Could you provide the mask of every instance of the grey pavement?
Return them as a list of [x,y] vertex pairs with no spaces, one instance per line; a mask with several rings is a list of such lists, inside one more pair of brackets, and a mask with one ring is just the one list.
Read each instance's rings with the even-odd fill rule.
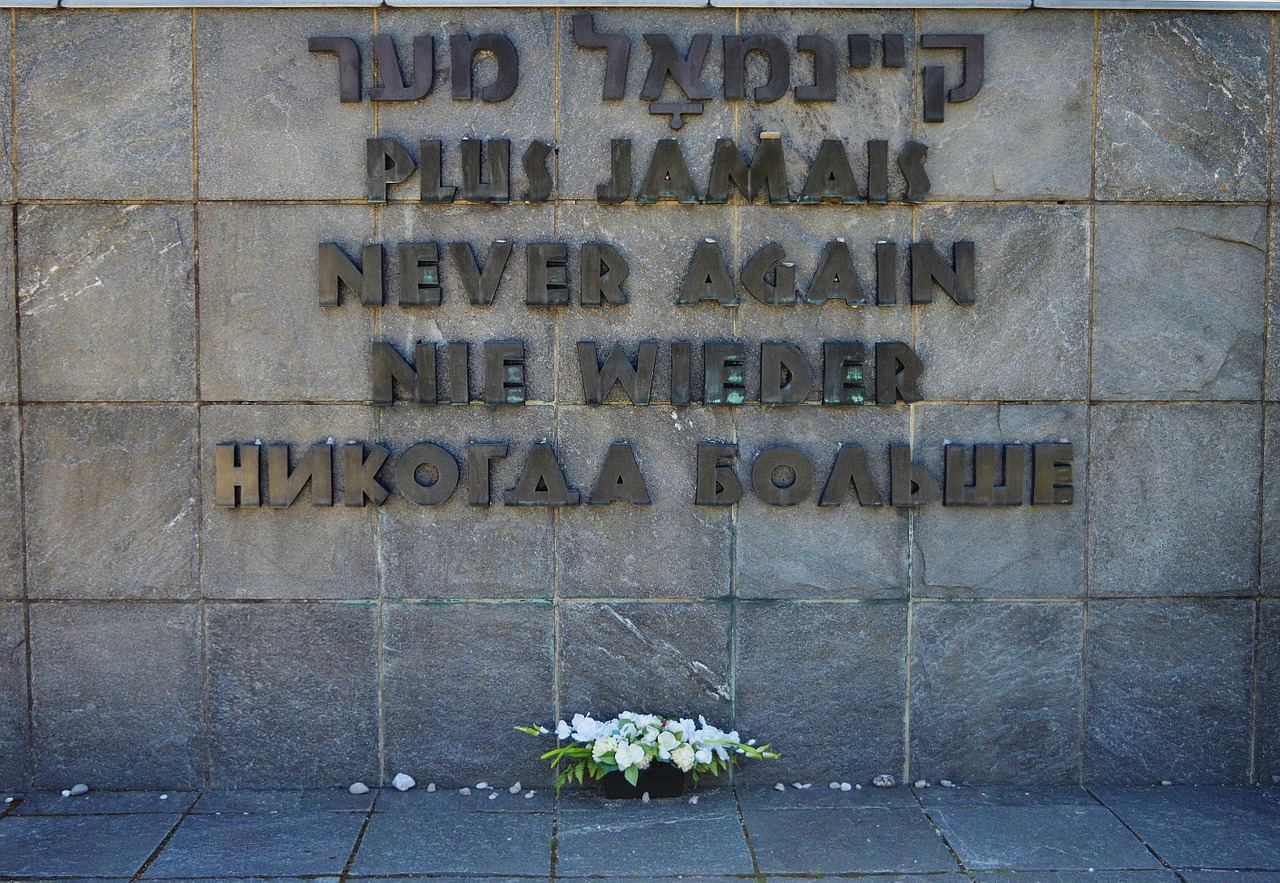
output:
[[340,883],[350,880],[520,881],[574,879],[629,881],[672,879],[691,881],[846,879],[996,883],[1280,883],[1280,789],[1242,787],[982,787],[833,790],[820,783],[807,790],[767,788],[703,789],[694,804],[685,799],[608,802],[588,791],[513,795],[502,789],[465,795],[455,791],[374,792],[358,796],[339,791],[98,792],[66,798],[52,792],[0,796],[0,880],[278,881],[301,880]]

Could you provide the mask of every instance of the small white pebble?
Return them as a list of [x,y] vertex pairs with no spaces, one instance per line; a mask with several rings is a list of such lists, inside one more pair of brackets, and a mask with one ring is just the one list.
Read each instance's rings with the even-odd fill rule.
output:
[[841,782],[839,785],[840,790],[843,792],[848,792],[853,790],[853,786],[848,782]]
[[838,790],[840,787],[840,783],[836,781],[829,782],[829,788],[832,790]]
[[436,783],[429,783],[427,787],[427,792],[432,793],[436,792],[437,788]]
[[787,787],[781,783],[775,783],[774,789],[778,791],[785,791]]
[[650,795],[647,791],[642,794],[642,802],[647,804],[650,800]]
[[1173,783],[1169,780],[1162,780],[1160,784],[1163,786],[1171,786]]
[[757,740],[755,739],[749,739],[747,743],[747,745],[751,746],[755,746],[757,744]]
[[812,783],[805,783],[800,787],[804,790],[808,790],[812,788]]
[[914,788],[921,789],[929,787],[929,783],[923,779],[914,781]]
[[357,781],[351,784],[348,789],[349,793],[356,795],[361,795],[369,793],[369,787],[362,782]]
[[488,799],[491,800],[497,799],[498,794],[495,792],[488,795]]
[[509,793],[514,794],[519,794],[522,789],[522,782],[517,781],[508,789]]
[[797,790],[803,790],[803,785],[799,782],[793,782],[792,787]]
[[470,788],[463,788],[459,789],[459,793],[464,796],[470,796],[472,792]]
[[392,785],[399,791],[404,792],[412,788],[417,784],[414,778],[404,773],[399,773],[392,779]]
[[951,780],[942,779],[940,781],[940,785],[945,788],[955,788],[957,787]]
[[80,796],[86,793],[90,790],[88,785],[83,783],[78,783],[71,788],[69,792],[70,796]]
[[14,798],[12,797],[6,797],[4,801],[5,804],[10,804],[13,802]]
[[71,790],[65,789],[61,791],[61,796],[65,798],[71,796]]
[[169,795],[167,794],[161,794],[159,797],[160,800],[167,800]]
[[699,799],[700,798],[696,795],[690,797],[688,803],[691,805],[697,805]]
[[534,797],[536,792],[532,791],[529,791],[524,794],[524,799],[530,799]]
[[491,788],[488,782],[482,781],[475,784],[475,790],[485,790]]
[[[279,814],[279,810],[273,810],[269,813],[274,815]],[[248,815],[248,812],[244,814]]]
[[854,790],[862,790],[863,785],[859,784],[855,784],[854,788],[856,789]]

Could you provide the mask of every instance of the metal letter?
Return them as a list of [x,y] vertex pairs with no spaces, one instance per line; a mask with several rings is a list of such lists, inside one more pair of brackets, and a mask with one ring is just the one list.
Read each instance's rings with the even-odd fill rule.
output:
[[606,63],[602,97],[606,100],[615,100],[624,98],[629,61],[630,42],[626,36],[621,34],[600,34],[595,31],[593,14],[580,12],[572,17],[572,36],[575,44],[583,48],[597,49],[602,48],[606,49]]
[[720,245],[715,239],[707,238],[697,244],[677,301],[677,305],[693,305],[705,300],[714,300],[722,306],[738,306],[738,300],[733,284],[726,269]]
[[875,204],[884,204],[888,202],[888,140],[872,140],[867,142],[868,160],[868,202]]
[[607,505],[615,501],[624,500],[634,505],[651,505],[651,500],[637,462],[632,446],[626,442],[616,442],[611,444],[594,490],[589,501],[589,505]]
[[839,447],[830,475],[819,500],[818,506],[839,506],[844,502],[851,487],[854,491],[860,506],[880,507],[883,503],[882,497],[869,471],[865,449],[860,445],[842,443]]
[[849,68],[866,68],[871,66],[872,49],[871,38],[870,34],[848,34]]
[[[764,449],[757,454],[752,466],[752,486],[754,492],[764,503],[775,506],[793,506],[807,499],[814,487],[814,465],[800,449],[786,445],[776,445]],[[786,470],[782,485],[776,481],[778,470]]]
[[690,404],[691,370],[691,355],[692,347],[689,342],[679,341],[672,343],[671,358],[672,365],[671,376],[671,405],[676,406],[686,406]]
[[483,33],[472,39],[466,34],[451,35],[451,62],[452,96],[454,100],[472,100],[472,63],[475,55],[480,52],[490,52],[493,56],[499,68],[494,82],[480,90],[480,97],[487,102],[496,102],[511,97],[518,84],[518,61],[515,47],[506,36],[494,33]]
[[824,374],[823,405],[853,405],[865,403],[864,373],[865,349],[861,343],[854,341],[823,341]]
[[834,199],[846,204],[856,204],[862,202],[843,142],[835,139],[824,139],[811,166],[799,199],[801,204],[817,204],[827,199]]
[[798,404],[806,400],[812,386],[812,370],[803,353],[796,345],[790,343],[768,342],[761,344],[761,381],[760,402],[765,405],[789,405]]
[[706,506],[730,506],[742,498],[742,485],[731,465],[720,461],[734,459],[737,455],[737,445],[707,442],[700,442],[697,446],[697,468],[695,505]]
[[442,160],[442,142],[438,139],[420,140],[421,171],[420,178],[420,194],[419,201],[426,204],[448,204],[453,202],[457,188],[453,186],[444,186],[442,180],[443,171]]
[[889,241],[881,241],[876,243],[877,289],[876,287],[877,305],[882,306],[896,305],[898,301],[897,254],[897,244]]
[[637,363],[633,365],[619,342],[615,343],[603,366],[598,363],[595,342],[583,341],[577,344],[577,351],[584,392],[584,402],[589,405],[600,405],[607,399],[615,384],[620,384],[633,405],[648,405],[651,399],[658,344],[653,341],[641,341],[638,347]]
[[219,443],[215,450],[215,504],[220,507],[256,507],[261,505],[260,494],[260,445],[252,444]]
[[746,98],[745,76],[746,58],[751,51],[763,52],[768,60],[769,75],[765,85],[756,87],[753,92],[754,100],[759,103],[773,102],[786,94],[790,85],[790,56],[787,46],[779,37],[771,35],[756,35],[745,37],[726,35],[723,39],[724,63],[724,98],[731,100],[741,100]]
[[923,119],[928,123],[939,123],[945,121],[944,100],[944,82],[945,70],[942,66],[926,65],[922,70]]
[[413,38],[414,66],[411,86],[405,86],[399,57],[391,37],[387,35],[373,36],[374,53],[382,85],[374,86],[369,92],[371,100],[404,101],[421,99],[431,92],[434,76],[434,38],[430,36],[417,36]]
[[375,341],[372,346],[372,386],[371,401],[376,404],[391,404],[394,399],[394,380],[412,389],[415,403],[435,404],[437,400],[436,351],[434,343],[420,342],[415,345],[416,367],[405,359],[389,341]]
[[919,507],[937,501],[940,497],[940,490],[937,481],[923,465],[912,461],[912,451],[910,445],[890,445],[890,467],[891,483],[890,504],[895,507]]
[[359,103],[361,99],[361,66],[358,46],[355,41],[349,38],[333,37],[313,37],[308,40],[308,50],[313,53],[333,53],[337,55],[339,64],[339,79],[340,103]]
[[580,491],[569,489],[564,475],[556,459],[552,445],[544,442],[534,445],[514,489],[504,491],[504,504],[530,506],[535,505],[552,506],[577,505],[580,501]]
[[958,241],[953,244],[952,249],[954,267],[949,265],[930,241],[921,241],[910,244],[911,281],[912,303],[928,303],[932,301],[932,286],[936,281],[957,305],[973,305],[975,301],[975,254],[974,243],[970,241]]
[[837,97],[836,73],[837,69],[837,51],[835,45],[824,37],[817,35],[802,35],[797,37],[797,51],[812,53],[814,57],[814,85],[799,85],[795,87],[795,96],[797,101],[809,102],[824,101],[835,101]]
[[646,175],[636,196],[636,204],[650,204],[663,199],[674,199],[683,204],[697,204],[699,199],[678,142],[671,138],[663,138],[658,141]]
[[469,504],[476,506],[489,506],[491,501],[490,492],[490,463],[498,459],[505,458],[508,452],[508,442],[494,443],[470,442],[468,446],[468,469],[470,478],[469,495]]
[[881,342],[876,344],[876,404],[881,405],[894,405],[899,399],[908,404],[920,401],[923,397],[919,390],[918,382],[924,368],[922,361],[908,344],[900,342]]
[[[510,198],[510,141],[506,139],[496,139],[486,142],[481,139],[464,138],[460,145],[463,182],[459,198],[468,202],[502,204],[508,203]],[[488,164],[488,183],[482,183],[482,148],[487,151]]]
[[581,286],[580,301],[583,306],[599,307],[604,301],[613,306],[625,305],[629,299],[622,287],[629,277],[629,264],[613,245],[605,243],[584,243],[581,249]]
[[364,507],[366,498],[376,506],[382,505],[390,493],[376,478],[378,472],[389,456],[390,452],[380,446],[373,446],[366,459],[364,443],[359,442],[348,442],[344,448],[344,505],[348,507]]
[[344,283],[351,290],[357,294],[363,306],[380,306],[383,302],[382,267],[382,247],[378,244],[364,246],[362,252],[363,270],[355,265],[343,252],[337,243],[319,243],[318,251],[319,305],[324,306],[338,306],[340,302],[340,283]]
[[734,341],[721,342],[708,342],[703,344],[704,366],[704,405],[742,405],[745,401],[745,348],[742,343]]
[[468,242],[453,242],[449,244],[449,256],[457,266],[471,305],[476,306],[490,306],[494,299],[512,249],[511,243],[506,240],[496,240],[491,244],[486,262],[482,272],[471,246]]
[[400,281],[399,303],[402,307],[439,306],[441,302],[439,263],[439,248],[436,242],[417,243],[413,242],[401,242],[398,246]]
[[749,201],[754,201],[761,189],[766,189],[770,203],[784,204],[790,201],[786,169],[780,139],[766,138],[759,141],[757,149],[748,168],[733,139],[722,138],[716,140],[707,198],[708,204],[722,204],[728,201],[733,185]]
[[484,382],[485,386],[484,401],[486,405],[522,404],[527,398],[524,345],[522,341],[508,340],[497,340],[484,342]]
[[[796,269],[794,263],[786,262],[784,249],[776,243],[770,241],[756,251],[743,268],[740,279],[741,286],[754,298],[762,304],[773,306],[793,306],[796,302]],[[770,282],[768,277],[772,271],[776,281]]]
[[895,33],[884,33],[882,37],[882,66],[886,68],[900,68],[905,67],[905,38],[903,34]]
[[947,102],[954,103],[968,101],[979,93],[984,83],[985,58],[984,47],[984,34],[921,34],[920,39],[921,49],[962,49],[962,82],[947,93]]
[[313,444],[291,473],[289,466],[290,458],[289,444],[267,445],[268,471],[268,495],[269,505],[274,508],[287,508],[293,504],[307,483],[311,482],[311,501],[313,506],[333,506],[332,473],[332,444]]
[[711,40],[710,34],[697,34],[693,37],[687,58],[677,50],[670,36],[665,34],[645,34],[644,37],[652,52],[652,60],[640,96],[642,100],[654,101],[660,97],[667,77],[671,76],[688,98],[694,101],[704,101],[713,98],[712,92],[700,79]]
[[545,202],[551,195],[553,190],[553,179],[547,167],[547,161],[552,151],[552,146],[540,140],[534,140],[526,150],[522,158],[522,163],[529,188],[525,195],[527,201],[537,203]]
[[447,354],[450,376],[450,403],[454,405],[467,405],[470,401],[469,376],[469,346],[465,341],[449,342]]
[[631,139],[616,139],[611,139],[610,156],[610,181],[606,184],[598,184],[596,190],[598,203],[615,204],[624,202],[629,198],[632,186],[631,165]]
[[809,288],[805,297],[805,302],[812,305],[821,305],[830,300],[840,300],[850,306],[858,306],[868,304],[868,298],[854,267],[847,243],[841,238],[828,242],[824,248]]
[[398,184],[407,179],[416,169],[413,159],[403,147],[393,138],[367,139],[367,200],[371,203],[385,203],[387,199],[387,188],[389,184]]
[[526,293],[526,304],[530,306],[567,306],[570,302],[567,270],[568,258],[568,246],[561,242],[527,243],[526,248],[527,280]]
[[1012,444],[1003,446],[1004,468],[1004,484],[996,485],[996,444],[973,444],[973,484],[967,484],[966,445],[949,444],[945,446],[944,505],[974,506],[1021,505],[1026,473],[1026,454],[1024,445]]
[[1074,458],[1074,446],[1068,443],[1033,444],[1033,505],[1071,505],[1074,501],[1073,462]]
[[919,142],[909,141],[898,156],[897,163],[907,183],[904,199],[908,202],[918,204],[924,202],[931,188],[931,182],[924,168],[928,148]]
[[[452,454],[441,446],[428,442],[421,442],[411,446],[400,456],[394,471],[396,486],[400,493],[413,503],[420,506],[435,506],[446,502],[456,489],[459,481],[459,466]],[[425,484],[418,480],[418,470],[425,467],[435,471],[435,480]]]

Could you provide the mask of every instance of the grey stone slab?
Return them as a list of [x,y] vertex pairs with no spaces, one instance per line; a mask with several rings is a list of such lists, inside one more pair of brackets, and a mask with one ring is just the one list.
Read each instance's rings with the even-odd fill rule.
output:
[[29,784],[29,723],[27,717],[27,643],[25,617],[22,603],[4,601],[0,606],[0,744],[7,746],[0,759],[0,791],[19,791]]
[[[593,782],[586,787],[564,786],[556,800],[556,813],[591,814],[591,818],[606,824],[621,823],[625,820],[665,817],[700,818],[736,815],[738,808],[737,795],[721,780],[703,775],[696,784],[687,776],[683,795],[673,798],[652,798],[648,803],[635,799],[607,799],[603,797],[601,786]],[[694,804],[688,801],[695,797],[698,802]]]
[[[703,713],[710,722],[728,731],[731,693],[729,668],[730,610],[727,603],[562,603],[559,608],[560,714],[566,721],[578,712],[606,720],[626,710],[678,717],[692,717]],[[761,735],[753,732],[743,738]]]
[[192,810],[195,814],[250,813],[286,814],[324,812],[366,812],[372,808],[376,794],[373,790],[363,795],[355,795],[343,788],[309,789],[299,790],[293,789],[269,790],[247,789],[214,789],[202,793]]
[[[724,410],[695,407],[685,409],[605,407],[567,406],[558,409],[559,446],[570,485],[580,489],[584,503],[592,499],[610,445],[617,441],[630,442],[652,504],[645,506],[623,500],[604,505],[584,505],[559,512],[556,553],[561,598],[724,598],[730,593],[730,539],[732,514],[728,507],[695,506],[697,445],[700,441],[731,439],[733,417]],[[661,554],[649,554],[648,549],[662,549]]]
[[1248,206],[1104,205],[1096,208],[1096,280],[1094,302],[1093,397],[1116,400],[1209,400],[1258,399],[1261,390],[1265,296],[1266,209]]
[[63,797],[60,791],[45,791],[28,794],[14,810],[14,815],[73,815],[96,814],[169,814],[185,812],[196,802],[198,794],[190,791],[109,791],[92,789],[86,794],[74,797]]
[[[1095,406],[1091,413],[1090,516],[1091,520],[1089,590],[1094,597],[1121,596],[1255,594],[1258,581],[1260,431],[1261,407],[1253,405],[1190,405]],[[1162,464],[1195,463],[1194,494],[1189,493],[1181,473]]]
[[1265,596],[1280,596],[1280,469],[1276,465],[1277,453],[1280,449],[1280,407],[1268,403],[1264,408],[1263,471],[1261,533],[1260,592]]
[[23,198],[82,199],[191,199],[193,192],[193,134],[191,17],[181,10],[136,12],[88,11],[18,14],[15,41],[17,166],[18,192]]
[[767,812],[744,810],[743,818],[759,868],[764,874],[931,873],[958,870],[958,866],[924,814],[918,808],[872,808],[816,812]]
[[15,267],[15,246],[13,214],[6,212],[0,218],[0,402],[16,403],[18,399],[18,379],[17,356],[18,348],[16,322]]
[[1267,784],[1280,783],[1280,731],[1280,600],[1265,600],[1259,604],[1257,720],[1255,726],[1255,781]]
[[[942,484],[945,480],[945,445],[1069,443],[1074,446],[1072,477],[1074,496],[1071,505],[1032,505],[1034,450],[1026,447],[1027,471],[1014,482],[1023,488],[1023,505],[976,508],[933,504],[917,511],[913,536],[913,596],[917,598],[1076,598],[1084,596],[1087,491],[1091,480],[1086,411],[1084,405],[965,405],[916,407],[914,457]],[[972,468],[972,451],[966,453],[967,470]]]
[[375,812],[369,823],[350,871],[351,875],[440,874],[488,875],[492,876],[549,874],[551,863],[552,818],[544,814],[496,814],[449,813],[420,816]]
[[496,604],[427,604],[386,604],[383,609],[381,686],[387,778],[406,771],[423,785],[434,781],[445,787],[459,787],[485,781],[506,788],[518,780],[528,787],[543,788],[551,782],[547,764],[538,757],[552,746],[511,730],[514,725],[547,724],[554,713],[553,607],[544,603]]
[[1172,600],[1091,602],[1086,646],[1084,776],[1086,782],[1142,783],[1169,780],[1177,784],[1244,782],[1247,776],[1254,633],[1254,604],[1246,601]]
[[[930,146],[928,170],[933,184],[932,199],[1003,199],[1084,198],[1089,197],[1093,120],[1094,19],[1090,13],[1026,14],[990,11],[932,11],[919,15],[919,33],[977,33],[986,36],[985,78],[981,92],[968,102],[944,105],[945,123],[924,123],[916,97],[916,137]],[[961,56],[959,52],[926,50],[915,55],[918,65],[944,65],[947,89],[961,81]]]
[[318,244],[333,241],[359,263],[362,245],[373,242],[372,209],[360,206],[202,204],[198,215],[201,229],[200,296],[200,360],[202,397],[206,401],[366,401],[371,397],[370,374],[374,313],[344,288],[340,307],[318,306]]
[[[215,10],[196,14],[196,50],[199,73],[196,99],[199,109],[199,193],[204,199],[365,199],[365,140],[373,135],[373,103],[366,98],[360,105],[340,103],[336,56],[307,51],[310,36],[349,36],[361,44],[363,94],[372,86],[373,54],[367,41],[373,25],[371,13],[353,10],[278,9],[266,16],[254,10]],[[302,239],[314,248],[311,236]]]
[[36,785],[46,788],[68,788],[81,781],[99,788],[192,788],[203,782],[205,745],[201,695],[201,626],[199,609],[195,604],[83,603],[41,603],[31,608],[32,718]]
[[19,409],[11,407],[0,407],[0,600],[21,598],[24,591],[23,546],[21,504],[21,477],[20,472],[21,454],[19,438]]
[[1201,870],[1184,870],[1180,871],[1181,876],[1189,883],[1280,883],[1280,872],[1271,871]]
[[[553,511],[547,507],[505,506],[502,493],[515,486],[534,443],[554,438],[554,409],[550,406],[498,408],[476,404],[466,407],[398,407],[382,415],[380,437],[399,454],[418,441],[429,441],[448,449],[458,463],[460,482],[446,503],[429,507],[419,506],[397,492],[380,511],[380,567],[385,598],[484,599],[551,598],[553,594]],[[482,476],[470,471],[467,449],[472,442],[507,442],[508,455],[490,463],[488,507],[470,505],[469,493]],[[392,463],[382,470],[387,487],[399,488]]]
[[1084,624],[1083,603],[1019,603],[958,602],[914,604],[912,623],[911,779],[1031,783],[1065,782],[1077,777],[1080,760],[1080,687]]
[[828,782],[811,782],[810,789],[796,789],[791,782],[784,783],[786,789],[780,792],[772,785],[741,786],[736,789],[742,810],[775,810],[784,811],[879,808],[916,808],[919,804],[911,788],[898,786],[886,788],[874,787],[868,782],[857,782],[862,787],[847,792],[830,788]]
[[[547,778],[545,771],[540,770],[537,781],[522,782],[522,792],[514,795],[502,783],[491,782],[492,789],[482,790],[474,789],[475,782],[465,785],[472,794],[462,794],[459,788],[439,788],[434,792],[427,791],[427,781],[404,793],[388,786],[382,789],[374,808],[376,812],[418,814],[470,812],[479,813],[551,813],[557,809],[555,789],[542,780]],[[552,742],[548,741],[544,744],[549,749]]]
[[184,406],[112,405],[108,406],[27,406],[23,414],[24,478],[28,595],[33,598],[193,598],[198,592],[196,558],[196,408]]
[[17,213],[21,271],[18,281],[18,307],[22,325],[21,345],[23,397],[31,401],[191,401],[196,396],[195,274],[195,232],[193,207],[174,205],[28,205]]
[[[376,443],[375,416],[368,408],[309,404],[305,405],[244,405],[204,406],[201,410],[201,447],[203,586],[205,598],[256,599],[371,599],[379,597],[377,570],[377,509],[344,507],[343,446],[349,442]],[[279,509],[268,506],[269,461],[265,451],[259,451],[261,508],[217,507],[215,495],[215,446],[225,443],[289,444],[293,468],[313,444],[333,443],[333,507],[314,507],[311,486],[301,492],[290,508]]]
[[346,786],[355,780],[376,783],[378,738],[376,608],[371,604],[313,602],[276,604],[211,604],[206,607],[208,671],[208,720],[211,762],[210,781],[215,787],[277,787],[305,782],[309,787]]
[[144,874],[145,879],[174,877],[336,875],[342,872],[352,853],[366,817],[364,813],[298,812],[278,815],[191,815],[186,817],[176,833]]
[[[420,138],[440,139],[443,143],[443,181],[446,186],[459,186],[462,181],[459,142],[465,137],[484,139],[504,138],[510,140],[510,198],[516,202],[527,198],[529,183],[521,159],[534,140],[556,146],[556,16],[543,9],[524,10],[504,9],[498,24],[489,10],[456,8],[429,10],[384,10],[378,13],[377,33],[393,37],[406,78],[412,69],[412,40],[419,36],[432,36],[435,41],[435,77],[430,93],[419,101],[380,101],[377,106],[378,136],[394,138],[418,161]],[[472,64],[473,97],[470,101],[450,98],[454,79],[450,54],[450,35],[478,33],[495,30],[510,39],[517,49],[519,81],[513,96],[498,102],[483,101],[480,91],[495,80],[497,69],[491,58],[482,53]],[[418,200],[421,177],[416,173],[388,190],[390,199]],[[546,165],[554,172],[557,157],[553,154]],[[348,177],[357,178],[363,173],[356,167]],[[565,152],[578,149],[578,144],[568,144]],[[427,206],[428,214],[439,210],[437,206]]]
[[907,605],[903,603],[744,603],[738,604],[736,626],[735,726],[743,736],[772,744],[782,759],[745,765],[737,780],[749,784],[801,781],[820,787],[832,780],[864,782],[881,773],[901,775],[905,748],[903,726],[906,692]]
[[974,786],[963,785],[955,788],[937,787],[914,790],[921,804],[927,808],[938,807],[942,808],[976,806],[1040,807],[1053,806],[1092,806],[1097,804],[1095,798],[1080,785],[1059,785],[1026,787],[1017,785],[993,786],[984,785]]
[[658,875],[711,874],[751,874],[754,864],[736,811],[716,814],[664,817],[648,817],[622,820],[606,815],[583,813],[562,817],[557,827],[556,875],[572,876],[636,874],[651,878]]
[[1268,82],[1272,64],[1267,19],[1263,14],[1169,13],[1102,13],[1098,27],[1099,78],[1098,83],[1097,190],[1103,199],[1218,200],[1265,199],[1267,194]]
[[[596,185],[609,179],[610,139],[627,138],[633,140],[633,183],[638,190],[659,138],[677,138],[699,193],[706,189],[715,141],[721,137],[734,137],[736,128],[733,102],[723,101],[723,74],[720,35],[735,33],[735,13],[728,10],[628,10],[592,8],[597,33],[623,33],[630,41],[631,57],[624,98],[618,102],[601,100],[605,64],[604,51],[579,49],[572,40],[572,11],[560,13],[559,94],[558,140],[565,145],[558,162],[559,196],[563,199],[596,200]],[[702,115],[684,117],[685,125],[677,132],[670,128],[671,117],[651,114],[649,104],[638,97],[647,77],[650,54],[643,37],[647,33],[668,33],[679,52],[687,52],[695,33],[716,34],[701,74],[703,82],[715,97],[705,103]],[[686,101],[685,94],[668,76],[660,101]],[[665,203],[655,210],[666,215],[671,209]]]
[[1157,869],[1161,866],[1134,836],[1104,806],[1083,806],[1013,807],[1003,806],[936,808],[930,812],[934,822],[940,826],[951,848],[969,870],[1017,869],[1024,870]]
[[131,877],[143,864],[179,820],[177,813],[169,815],[114,815],[39,817],[19,817],[11,815],[0,821],[0,875],[29,877]]
[[[735,591],[739,598],[839,599],[905,597],[907,590],[908,517],[905,510],[889,507],[888,444],[905,442],[910,434],[908,409],[800,406],[795,408],[765,408],[742,411],[738,419],[739,460],[736,469],[746,490],[738,509],[735,533]],[[794,508],[766,504],[755,491],[752,465],[761,451],[776,444],[799,448],[814,466],[814,491]],[[862,444],[875,483],[885,506],[863,506],[851,489],[841,506],[818,506],[842,443]]]
[[1280,871],[1280,846],[1275,835],[1280,828],[1280,805],[1266,797],[1259,789],[1246,787],[1152,788],[1099,787],[1094,789],[1100,800],[1117,815],[1161,858],[1176,868],[1212,868]]
[[[964,240],[975,242],[975,305],[961,306],[935,285],[932,303],[915,308],[915,348],[926,366],[920,387],[930,401],[1083,399],[1086,391],[1089,311],[1089,211],[1081,206],[958,206],[919,209],[919,228],[912,239],[933,241],[949,261],[951,243]],[[899,298],[909,297],[905,276]]]
[[[1174,883],[1180,879],[1171,872],[1160,870],[1136,870],[1110,871],[1097,869],[1081,871],[1039,871],[1025,872],[1001,870],[976,874],[977,883],[1003,883],[1007,881],[1035,883]],[[1246,879],[1239,883],[1249,883]]]

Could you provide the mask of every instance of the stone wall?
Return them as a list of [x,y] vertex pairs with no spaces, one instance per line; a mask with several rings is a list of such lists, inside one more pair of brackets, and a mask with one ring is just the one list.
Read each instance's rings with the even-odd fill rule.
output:
[[[409,772],[424,782],[546,782],[536,744],[510,727],[585,710],[695,712],[775,744],[785,759],[743,771],[748,781],[866,779],[878,773],[982,782],[1268,782],[1280,772],[1280,474],[1274,467],[1280,420],[1272,326],[1275,22],[1267,13],[594,10],[596,29],[628,34],[634,56],[625,100],[601,101],[603,54],[573,45],[570,9],[177,11],[16,11],[0,19],[13,62],[0,82],[3,224],[0,379],[0,788],[333,785]],[[550,507],[469,506],[465,488],[431,509],[393,494],[383,506],[254,508],[215,507],[214,448],[224,442],[306,445],[329,440],[404,448],[429,439],[464,457],[469,441],[508,440],[512,455],[493,465],[494,499],[513,486],[534,443],[552,441],[570,484],[588,496],[610,443],[632,441],[654,504]],[[639,176],[658,138],[678,137],[701,190],[718,136],[751,150],[764,129],[782,134],[794,193],[821,139],[928,144],[932,190],[923,205],[906,204],[895,168],[889,205],[600,205],[611,138],[634,138]],[[1070,506],[872,508],[767,505],[751,492],[749,458],[769,444],[795,444],[816,463],[819,489],[841,442],[864,444],[875,482],[888,495],[888,444],[912,443],[916,459],[941,479],[944,442],[1072,442],[1075,500]],[[735,272],[767,240],[782,242],[804,278],[837,235],[849,239],[863,280],[876,279],[871,242],[975,242],[977,302],[858,307],[674,306],[694,244],[715,236]],[[824,340],[907,341],[924,361],[921,402],[888,406],[670,407],[665,367],[671,340],[744,340],[752,379],[760,341],[793,340],[814,358]],[[822,34],[907,34],[906,69],[839,67],[835,103],[720,99],[720,34]],[[419,205],[416,175],[376,206],[366,201],[365,139],[444,140],[446,178],[458,181],[459,138],[512,139],[512,205]],[[619,243],[632,268],[627,307],[534,309],[524,305],[525,243],[551,241],[580,242]],[[493,307],[470,307],[446,261],[440,308],[399,305],[393,242],[502,239],[516,244]],[[371,341],[471,341],[471,405],[370,404]],[[335,56],[307,52],[308,37],[351,36],[361,45],[365,91],[373,84],[371,34],[392,34],[407,64],[412,36],[436,37],[436,87],[422,101],[339,103]],[[638,100],[650,32],[715,34],[705,73],[717,96],[677,133]],[[937,124],[922,121],[917,33],[985,34],[986,85]],[[584,404],[575,344],[661,340],[656,405]],[[520,52],[520,87],[506,102],[450,100],[449,34],[506,33]],[[387,243],[387,305],[318,306],[317,245]],[[732,508],[693,506],[697,441],[737,442],[746,497]],[[524,340],[530,402],[496,407],[478,401],[482,341]],[[528,205],[519,158],[535,138],[557,145],[554,198]],[[949,86],[960,78],[958,54],[944,53]],[[813,74],[796,55],[795,82]]]

